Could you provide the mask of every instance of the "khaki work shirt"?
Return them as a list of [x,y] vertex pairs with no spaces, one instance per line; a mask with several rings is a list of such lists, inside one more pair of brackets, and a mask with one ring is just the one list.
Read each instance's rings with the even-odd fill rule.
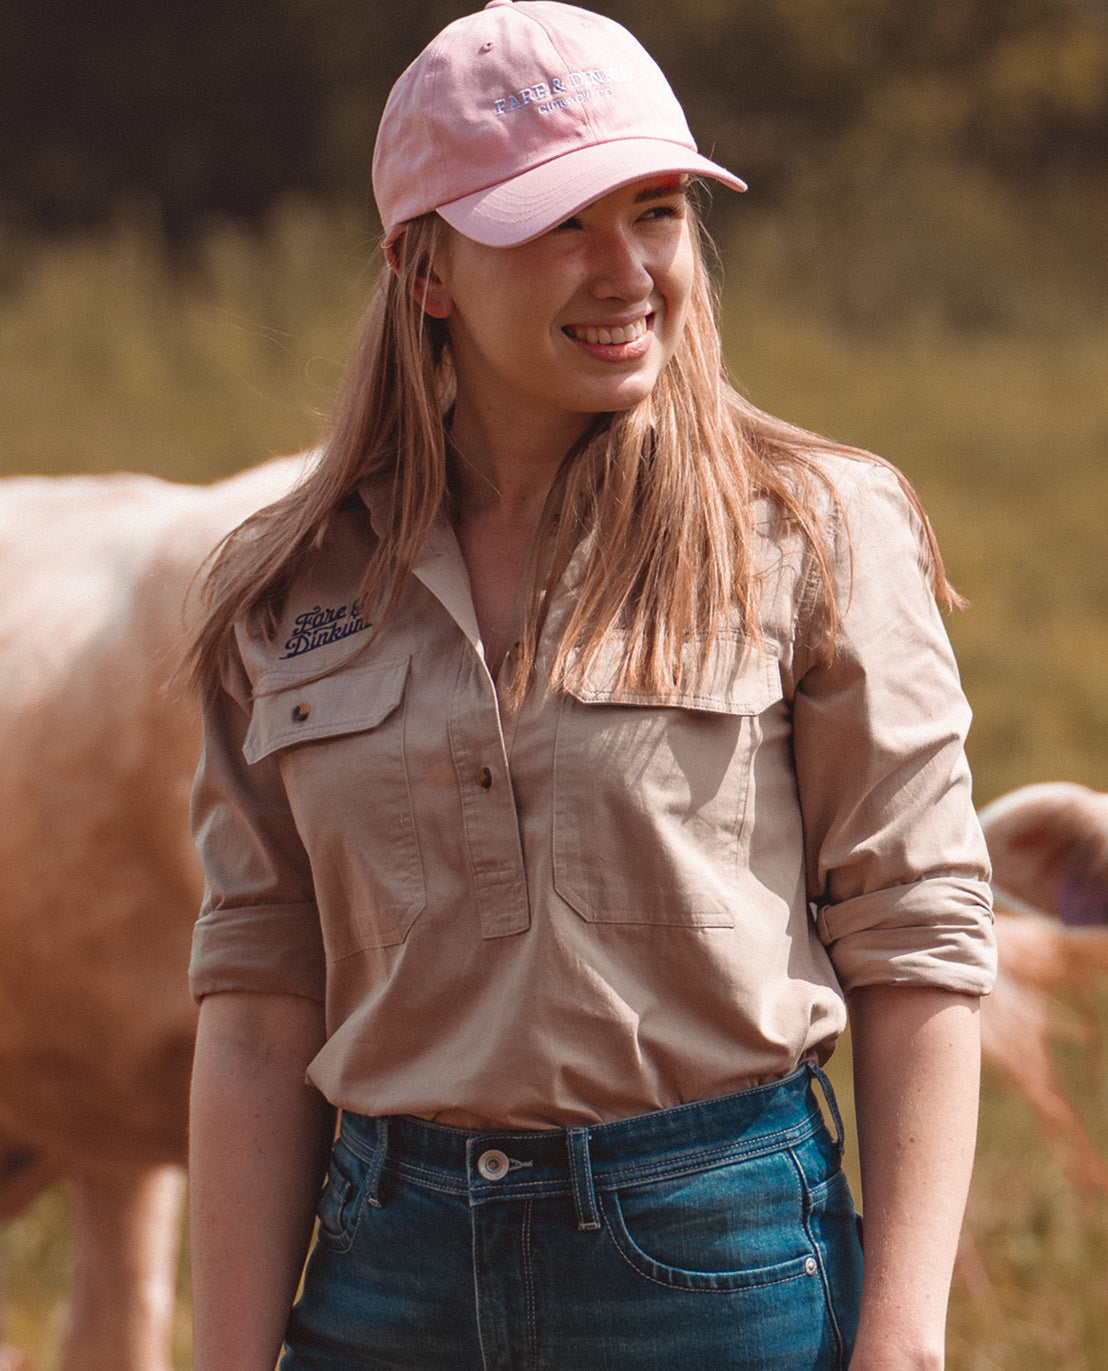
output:
[[882,467],[843,458],[826,461],[843,506],[834,537],[843,625],[834,662],[821,664],[810,647],[815,569],[796,535],[765,536],[761,544],[763,651],[725,633],[696,687],[663,697],[618,686],[618,636],[579,695],[551,690],[543,671],[586,550],[570,566],[547,620],[536,683],[514,711],[487,669],[460,550],[446,522],[433,529],[395,614],[365,651],[370,618],[356,593],[373,536],[368,492],[343,510],[313,568],[295,588],[274,641],[240,625],[217,702],[205,712],[205,748],[194,795],[195,828],[209,886],[193,943],[192,992],[276,991],[325,1000],[328,1038],[308,1074],[333,1104],[367,1114],[409,1113],[461,1127],[544,1127],[599,1122],[724,1093],[787,1074],[804,1058],[825,1060],[845,1025],[844,989],[885,981],[985,993],[995,969],[986,852],[974,812],[963,744],[970,714],[921,561],[912,515],[894,475]]

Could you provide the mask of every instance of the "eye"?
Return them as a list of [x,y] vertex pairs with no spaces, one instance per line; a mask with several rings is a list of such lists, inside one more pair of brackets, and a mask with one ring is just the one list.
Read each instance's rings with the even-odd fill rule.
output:
[[649,221],[654,220],[680,219],[685,217],[687,205],[686,198],[682,195],[678,198],[650,206],[643,214],[642,218]]
[[583,227],[579,218],[575,216],[571,217],[553,227],[549,232],[558,232],[572,230],[578,230]]

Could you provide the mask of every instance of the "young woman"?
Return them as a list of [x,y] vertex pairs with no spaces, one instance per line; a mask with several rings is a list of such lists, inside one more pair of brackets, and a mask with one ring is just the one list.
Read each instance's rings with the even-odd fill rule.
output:
[[[951,596],[925,516],[891,467],[760,414],[725,382],[689,178],[739,179],[699,155],[666,80],[631,36],[608,19],[551,0],[495,1],[444,30],[397,82],[383,118],[373,164],[387,259],[329,440],[303,486],[232,536],[211,571],[208,619],[193,652],[207,726],[194,811],[210,889],[196,931],[192,987],[202,1003],[194,1082],[191,1198],[196,1364],[200,1371],[266,1371],[349,1368],[556,1368],[561,1371],[940,1367],[946,1299],[973,1154],[978,1064],[974,1005],[993,974],[987,869],[962,748],[968,714],[935,603]],[[866,1258],[840,1163],[842,1128],[822,1070],[850,1012],[866,1214]],[[317,1207],[318,1235],[290,1318]]]

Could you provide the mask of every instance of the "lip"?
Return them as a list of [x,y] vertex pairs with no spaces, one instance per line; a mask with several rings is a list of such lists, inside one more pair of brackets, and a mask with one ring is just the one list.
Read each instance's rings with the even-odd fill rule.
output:
[[651,312],[623,320],[615,320],[598,323],[565,325],[562,329],[563,335],[577,347],[596,357],[611,361],[635,360],[645,354],[651,346],[654,328],[655,314]]

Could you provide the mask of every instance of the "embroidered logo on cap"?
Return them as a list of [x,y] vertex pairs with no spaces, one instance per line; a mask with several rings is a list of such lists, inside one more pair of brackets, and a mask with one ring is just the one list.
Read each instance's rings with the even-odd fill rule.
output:
[[561,76],[553,77],[546,82],[537,82],[493,101],[493,108],[499,116],[533,105],[541,114],[566,107],[571,103],[584,103],[595,96],[599,98],[616,94],[612,87],[637,81],[634,72],[625,67],[609,67],[569,72]]

